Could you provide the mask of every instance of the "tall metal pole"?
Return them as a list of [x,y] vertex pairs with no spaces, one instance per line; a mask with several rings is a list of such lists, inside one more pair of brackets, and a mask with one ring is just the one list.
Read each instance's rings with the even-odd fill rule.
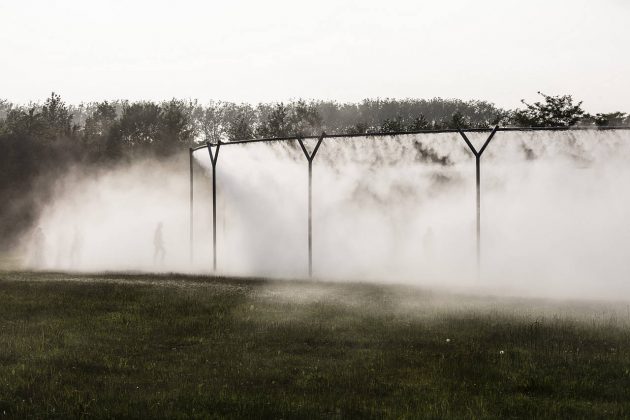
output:
[[217,272],[216,271],[217,267],[217,244],[216,213],[216,168],[220,146],[221,146],[221,141],[216,145],[216,149],[213,154],[212,148],[210,143],[208,141],[207,146],[211,160],[212,168],[212,213],[213,235],[213,271]]
[[318,139],[318,141],[311,154],[308,152],[303,142],[303,139],[299,137],[297,139],[308,162],[308,271],[309,277],[312,277],[312,162],[326,134],[323,132]]
[[312,158],[308,162],[308,225],[308,258],[309,256],[308,267],[309,277],[312,277]]
[[481,206],[480,199],[481,201],[480,186],[480,160],[483,153],[490,142],[500,127],[497,124],[494,128],[479,151],[477,151],[463,131],[459,130],[460,134],[475,157],[476,173],[476,251],[477,277],[479,278],[480,274],[481,260]]
[[191,147],[189,150],[189,161],[190,183],[190,192],[189,215],[189,245],[190,263],[193,264],[193,231],[194,233],[193,226],[193,150]]
[[213,233],[213,270],[216,271],[217,266],[216,235],[216,169],[214,164],[212,170],[212,198],[213,202],[212,205],[212,209],[213,215],[212,213]]
[[481,217],[480,194],[480,155],[475,155],[476,167],[476,258],[477,262],[478,274],[481,260],[481,246],[480,242],[481,236]]

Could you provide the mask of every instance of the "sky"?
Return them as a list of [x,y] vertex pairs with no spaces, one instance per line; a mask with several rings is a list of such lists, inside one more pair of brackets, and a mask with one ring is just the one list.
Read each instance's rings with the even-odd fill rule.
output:
[[87,1],[83,0],[0,0],[0,97],[15,102],[41,101],[54,90],[70,103],[110,99],[155,100],[175,98],[245,102],[284,101],[297,98],[357,101],[366,98],[430,98],[434,97],[487,100],[507,108],[519,107],[521,99],[536,101],[538,90],[548,94],[572,94],[590,112],[630,111],[630,54],[626,53],[630,39],[630,0],[474,0],[386,0],[251,1],[247,0],[200,1],[128,0]]

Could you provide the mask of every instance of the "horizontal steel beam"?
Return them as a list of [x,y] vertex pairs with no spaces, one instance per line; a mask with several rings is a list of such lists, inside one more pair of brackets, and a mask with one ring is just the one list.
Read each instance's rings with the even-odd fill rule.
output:
[[[477,133],[492,132],[494,128],[474,128],[465,130],[455,129],[421,130],[415,131],[383,132],[340,134],[326,134],[326,138],[336,138],[340,139],[344,138],[367,137],[381,137],[422,134],[438,134],[468,132]],[[623,130],[630,130],[630,126],[603,126],[599,127],[581,126],[571,126],[569,127],[500,127],[495,130],[498,132],[519,132],[552,131],[600,131]],[[220,142],[221,145],[267,142],[297,140],[298,138],[305,139],[319,139],[320,135],[306,136],[301,136],[297,135],[290,137],[280,137],[249,139],[242,139],[225,142]],[[204,149],[209,146],[216,146],[220,143],[208,143],[192,148],[193,152],[197,150]]]

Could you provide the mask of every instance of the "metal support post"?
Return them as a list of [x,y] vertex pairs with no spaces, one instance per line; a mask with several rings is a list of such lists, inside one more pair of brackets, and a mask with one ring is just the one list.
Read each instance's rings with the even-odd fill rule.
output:
[[476,169],[476,250],[477,272],[478,279],[480,275],[481,255],[481,206],[480,183],[480,160],[483,153],[490,142],[500,127],[497,124],[494,128],[479,151],[477,151],[463,131],[459,129],[459,133],[470,149],[475,157]]
[[213,234],[213,269],[216,273],[217,265],[217,259],[216,220],[216,166],[218,158],[221,142],[219,141],[216,146],[215,152],[213,153],[211,144],[207,141],[207,146],[209,153],[212,166],[212,212]]
[[193,224],[193,151],[192,147],[189,150],[190,189],[189,217],[189,249],[190,263],[192,266],[193,260],[193,231],[194,233]]
[[312,277],[312,162],[326,134],[322,132],[315,147],[311,153],[308,152],[301,137],[298,137],[297,139],[308,162],[308,269],[309,277]]

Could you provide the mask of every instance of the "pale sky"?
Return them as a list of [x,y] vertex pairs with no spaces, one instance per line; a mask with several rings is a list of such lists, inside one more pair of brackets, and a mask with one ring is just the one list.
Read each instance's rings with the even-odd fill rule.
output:
[[521,98],[534,101],[538,90],[551,94],[571,94],[584,101],[584,106],[589,112],[630,111],[630,0],[445,0],[437,1],[403,0],[320,1],[276,0],[259,1],[235,0],[213,1],[188,0],[170,1],[144,0],[0,0],[0,97],[22,103],[32,100],[42,100],[54,90],[70,103],[118,98],[162,100],[171,97],[256,102],[297,98],[357,101],[367,97],[420,98],[440,97],[489,100],[502,107],[517,107]]

